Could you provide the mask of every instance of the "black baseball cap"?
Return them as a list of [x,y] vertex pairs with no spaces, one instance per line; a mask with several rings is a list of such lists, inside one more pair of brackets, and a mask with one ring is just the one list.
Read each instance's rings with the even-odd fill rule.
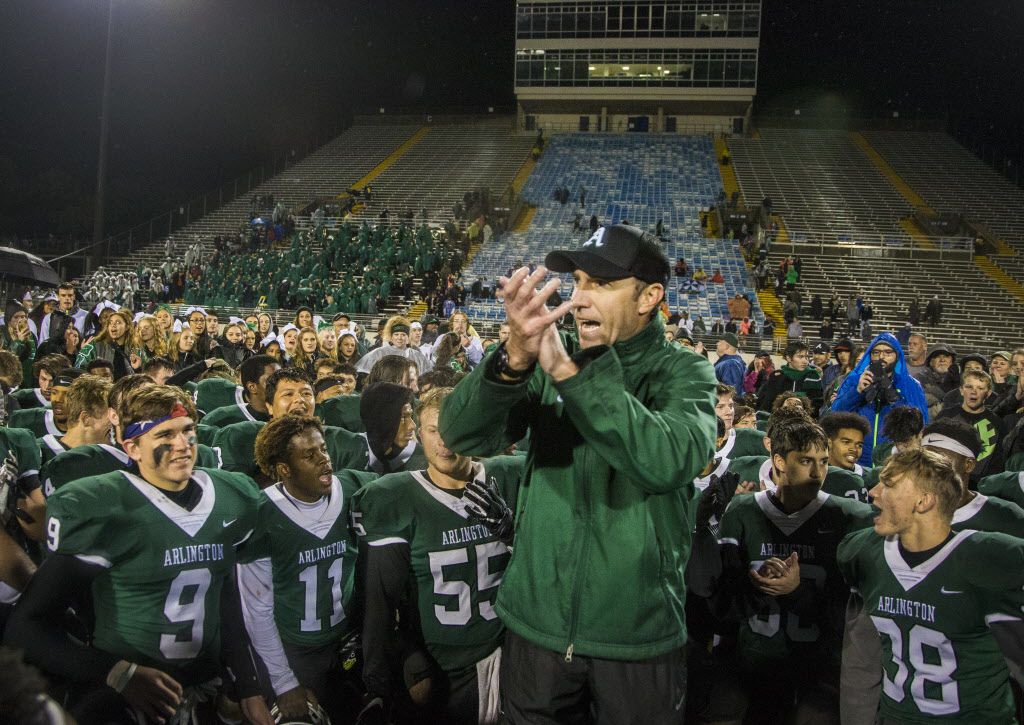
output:
[[830,354],[831,350],[828,344],[824,342],[820,342],[812,348],[812,353],[817,354]]
[[545,257],[545,266],[554,272],[569,273],[579,269],[594,277],[611,280],[634,277],[648,283],[668,284],[670,269],[668,260],[653,236],[634,226],[623,224],[601,227],[577,250],[554,250]]

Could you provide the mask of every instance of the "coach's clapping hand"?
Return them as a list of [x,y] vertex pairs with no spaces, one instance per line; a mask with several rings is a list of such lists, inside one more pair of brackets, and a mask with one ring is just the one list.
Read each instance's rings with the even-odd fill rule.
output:
[[511,334],[505,344],[509,366],[515,370],[526,370],[538,360],[543,340],[549,329],[556,321],[573,309],[573,303],[568,301],[551,310],[547,309],[546,302],[559,287],[559,278],[550,279],[538,292],[537,288],[548,273],[545,267],[541,266],[531,275],[527,267],[523,267],[513,273],[511,277],[501,277],[498,297],[502,300]]

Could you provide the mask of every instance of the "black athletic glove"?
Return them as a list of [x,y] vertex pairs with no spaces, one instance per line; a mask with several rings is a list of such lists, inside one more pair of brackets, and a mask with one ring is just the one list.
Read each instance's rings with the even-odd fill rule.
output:
[[384,699],[379,696],[372,696],[368,694],[366,703],[362,709],[358,714],[355,721],[355,725],[389,725],[391,719],[388,706]]
[[470,519],[483,525],[504,543],[511,546],[514,536],[514,517],[512,511],[498,492],[494,479],[492,478],[487,482],[479,482],[475,479],[468,484],[464,493],[464,499],[466,503],[466,509]]
[[740,482],[739,474],[732,472],[727,472],[720,477],[712,476],[708,485],[699,498],[695,522],[697,533],[702,532],[706,526],[710,531],[717,540],[719,523]]

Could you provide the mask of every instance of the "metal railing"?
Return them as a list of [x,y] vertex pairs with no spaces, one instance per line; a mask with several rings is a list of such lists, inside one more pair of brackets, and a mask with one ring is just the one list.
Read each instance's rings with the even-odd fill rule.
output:
[[931,239],[931,245],[921,244],[909,234],[861,232],[839,232],[831,230],[817,230],[807,231],[787,229],[788,241],[780,242],[776,239],[771,245],[771,252],[787,251],[805,253],[814,252],[836,256],[851,256],[893,258],[929,258],[971,260],[974,254],[974,240],[968,237],[946,237]]

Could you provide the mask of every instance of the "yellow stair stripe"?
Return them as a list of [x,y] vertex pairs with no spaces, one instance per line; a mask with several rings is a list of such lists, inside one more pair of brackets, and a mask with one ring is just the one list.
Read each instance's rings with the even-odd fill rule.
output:
[[990,259],[986,256],[980,255],[976,255],[974,259],[976,266],[987,276],[998,284],[1020,302],[1024,303],[1024,286],[1012,278]]
[[932,241],[916,222],[913,218],[907,217],[899,221],[899,226],[911,236],[915,244],[928,249],[934,249],[935,245]]
[[777,214],[772,214],[770,217],[772,221],[776,222],[778,225],[778,230],[773,243],[780,244],[788,244],[790,240],[785,222],[781,215]]
[[516,232],[526,232],[537,212],[537,208],[531,205],[528,205],[523,208],[511,231]]
[[[740,192],[739,201],[740,205],[745,205],[734,168],[731,162],[732,155],[725,140],[718,137],[715,141],[716,158],[722,179],[724,191],[730,201],[734,192]],[[774,337],[781,338],[786,338],[786,328],[783,323],[784,317],[781,303],[776,295],[770,290],[758,290],[757,295],[762,311],[766,317],[771,317],[776,325]],[[779,223],[779,230],[775,243],[787,243],[789,239],[782,217],[773,214],[772,219]],[[727,153],[730,158],[730,163],[726,165],[721,164],[722,156]]]
[[425,301],[421,300],[413,304],[409,309],[406,315],[410,320],[415,321],[421,318],[427,310],[427,305]]
[[774,337],[779,338],[785,338],[787,334],[787,330],[784,321],[784,315],[781,303],[776,295],[769,289],[757,290],[757,296],[761,306],[762,310],[766,317],[772,318],[775,324]]
[[524,163],[513,179],[511,186],[516,195],[520,193],[527,180],[535,167],[537,162],[531,155]]
[[913,206],[929,213],[935,213],[927,202],[910,187],[897,173],[878,151],[873,148],[865,137],[860,132],[851,132],[850,137],[872,162],[875,167],[888,179],[900,194]]
[[1000,256],[1016,256],[1016,252],[1014,248],[1008,245],[1003,239],[999,238],[996,241],[997,252],[995,253]]
[[[744,205],[742,194],[731,160],[732,155],[728,148],[726,141],[721,138],[717,138],[714,143],[716,152],[716,160],[718,163],[723,184],[723,188],[726,193],[727,199],[731,200],[732,196],[734,192],[740,192],[739,200],[741,205]],[[721,161],[724,154],[728,154],[730,161],[729,165],[723,165]]]
[[[934,211],[927,202],[908,185],[888,162],[870,143],[860,132],[850,132],[850,138],[861,150],[878,170],[892,185],[910,205],[932,215]],[[919,226],[911,219],[904,219],[900,221],[900,226],[911,236],[915,243],[926,248],[935,249],[934,244]]]
[[372,170],[368,174],[352,185],[352,188],[358,189],[362,189],[383,173],[414,146],[420,142],[426,134],[430,132],[430,127],[421,127],[417,132],[398,147]]

